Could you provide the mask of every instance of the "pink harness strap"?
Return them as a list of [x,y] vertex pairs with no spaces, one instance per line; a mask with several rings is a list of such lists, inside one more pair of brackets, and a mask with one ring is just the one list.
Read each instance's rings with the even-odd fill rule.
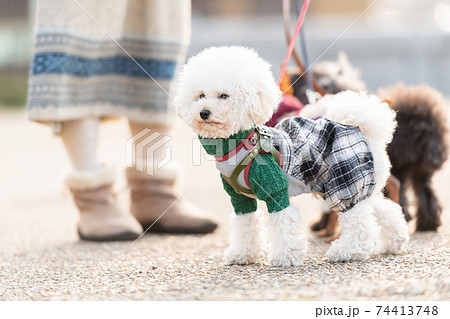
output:
[[310,0],[304,0],[302,8],[300,14],[298,18],[295,30],[292,38],[289,44],[287,53],[278,79],[278,86],[280,86],[281,82],[286,71],[287,65],[290,59],[292,52],[294,48],[295,42],[297,38],[305,17],[310,3]]

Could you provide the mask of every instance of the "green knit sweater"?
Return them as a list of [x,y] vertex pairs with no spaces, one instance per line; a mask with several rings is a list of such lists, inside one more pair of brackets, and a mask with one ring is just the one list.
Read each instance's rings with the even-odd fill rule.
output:
[[[266,203],[269,213],[280,211],[286,208],[290,205],[288,193],[289,184],[283,172],[270,153],[260,153],[259,156],[265,161],[257,160],[252,161],[249,172],[249,181],[251,188],[257,197]],[[226,155],[251,133],[253,128],[248,130],[239,132],[226,139],[216,139],[198,137],[205,150],[209,155],[220,156]],[[236,214],[240,215],[256,211],[257,207],[257,200],[244,195],[236,193],[232,187],[221,177],[224,189],[229,195]]]

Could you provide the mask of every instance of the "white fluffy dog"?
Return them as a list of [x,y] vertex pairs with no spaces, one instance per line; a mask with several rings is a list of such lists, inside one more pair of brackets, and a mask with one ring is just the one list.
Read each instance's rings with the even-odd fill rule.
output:
[[191,59],[184,67],[179,80],[176,101],[178,114],[197,134],[207,153],[214,155],[225,189],[230,196],[235,211],[232,218],[231,244],[226,253],[227,264],[248,264],[257,261],[260,255],[260,232],[256,215],[256,198],[266,202],[270,216],[271,237],[269,257],[273,266],[295,266],[302,263],[307,253],[307,242],[305,234],[301,228],[299,210],[290,204],[289,197],[308,192],[316,193],[324,197],[330,206],[341,211],[342,235],[331,247],[327,255],[334,261],[363,260],[376,253],[398,253],[409,238],[406,224],[399,206],[383,197],[381,191],[389,174],[390,165],[385,149],[392,136],[395,125],[395,115],[385,103],[381,103],[376,97],[349,91],[322,99],[320,103],[327,103],[325,118],[315,121],[297,117],[286,119],[273,129],[262,126],[270,118],[280,99],[281,93],[272,75],[269,64],[250,48],[234,47],[210,47]]

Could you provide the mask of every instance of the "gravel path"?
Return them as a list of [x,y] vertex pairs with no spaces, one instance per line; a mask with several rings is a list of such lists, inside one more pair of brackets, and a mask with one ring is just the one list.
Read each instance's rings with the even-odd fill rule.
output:
[[[328,262],[323,250],[328,248],[323,239],[310,235],[310,254],[304,266],[293,268],[272,268],[263,262],[250,266],[224,266],[222,259],[228,231],[228,215],[231,209],[212,162],[204,161],[201,166],[191,166],[192,141],[195,137],[180,123],[174,133],[176,143],[173,149],[174,158],[183,162],[188,168],[180,184],[181,192],[198,179],[186,196],[200,206],[209,208],[204,199],[214,198],[214,209],[211,213],[220,223],[221,227],[213,234],[205,236],[165,236],[146,235],[129,249],[130,243],[90,243],[77,241],[75,230],[77,215],[68,195],[61,185],[63,176],[68,165],[60,141],[52,136],[46,127],[24,121],[23,113],[0,111],[0,147],[2,151],[0,177],[0,299],[5,300],[266,300],[403,300],[450,300],[450,213],[449,164],[436,176],[435,184],[444,207],[444,225],[438,233],[414,234],[403,255],[375,257],[365,262],[337,264]],[[123,121],[107,122],[102,128],[100,155],[102,159],[114,159],[118,166],[125,163],[126,126]],[[301,209],[305,226],[318,216],[319,206],[309,195],[294,200]],[[119,181],[120,198],[123,205],[127,205],[127,193],[122,175]]]

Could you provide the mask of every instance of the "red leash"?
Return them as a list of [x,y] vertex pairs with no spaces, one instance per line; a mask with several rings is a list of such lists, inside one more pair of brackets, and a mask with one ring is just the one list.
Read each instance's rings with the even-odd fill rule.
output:
[[290,59],[292,52],[294,48],[295,42],[297,38],[305,17],[310,3],[310,0],[304,0],[301,11],[299,15],[294,33],[289,44],[287,53],[278,79],[278,86],[280,86],[281,82],[286,71],[287,65]]

